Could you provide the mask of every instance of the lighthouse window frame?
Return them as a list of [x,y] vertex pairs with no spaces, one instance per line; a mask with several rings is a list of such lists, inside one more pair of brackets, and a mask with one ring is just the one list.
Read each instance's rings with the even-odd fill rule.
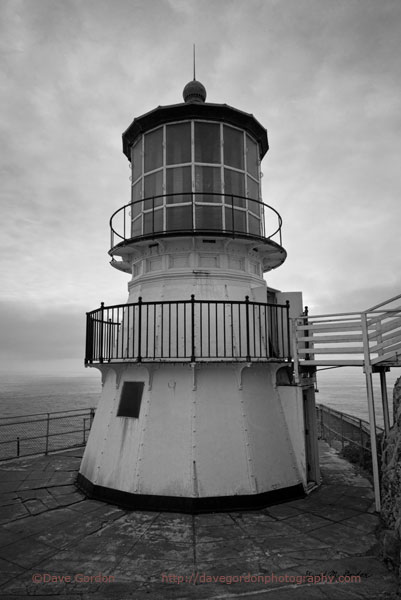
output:
[[117,417],[139,418],[142,399],[143,395],[144,385],[144,381],[124,381],[119,401],[119,404],[117,412]]
[[[260,201],[260,162],[258,142],[244,130],[234,126],[210,120],[190,119],[161,125],[142,134],[132,147],[132,202],[138,202],[131,207],[132,237],[159,232],[174,231],[181,228],[199,230],[214,228],[223,231],[264,235],[263,206],[252,200]],[[205,132],[205,139],[214,138],[214,150],[209,154],[201,148],[201,132]],[[240,147],[239,155],[232,151],[235,140]],[[144,155],[148,148],[151,153],[154,162]],[[169,148],[171,144],[180,148]],[[140,162],[139,167],[134,161]],[[152,142],[157,146],[152,148]]]

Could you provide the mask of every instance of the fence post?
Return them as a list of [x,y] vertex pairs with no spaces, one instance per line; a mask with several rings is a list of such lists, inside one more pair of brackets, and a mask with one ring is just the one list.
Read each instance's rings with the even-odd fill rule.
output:
[[49,454],[48,453],[49,445],[49,438],[50,420],[50,413],[47,413],[46,433],[46,438],[45,455]]
[[83,445],[85,445],[86,441],[86,419],[84,416],[83,421]]
[[191,362],[195,362],[195,295],[191,293]]
[[93,359],[93,323],[91,318],[90,313],[86,313],[86,344],[85,361],[85,365],[92,363]]
[[247,346],[246,353],[247,351],[246,357],[246,361],[249,362],[251,361],[250,354],[250,342],[249,321],[249,297],[248,294],[245,298],[246,321],[246,348]]
[[17,457],[21,456],[20,455],[20,439],[18,436],[16,440],[17,442]]
[[100,346],[99,351],[99,362],[103,364],[103,337],[104,333],[103,329],[104,317],[104,302],[101,302],[101,308],[100,325],[99,346]]
[[142,298],[141,295],[138,299],[138,351],[137,362],[141,362],[142,360],[141,354],[142,336]]
[[380,482],[377,448],[376,429],[376,420],[374,404],[374,396],[372,376],[372,367],[370,359],[369,332],[369,327],[366,313],[361,313],[361,321],[363,338],[364,356],[364,369],[366,382],[369,416],[370,434],[372,461],[373,478],[375,497],[375,503],[376,511],[380,513],[381,507]]
[[287,331],[287,351],[288,361],[291,362],[291,341],[290,322],[290,311],[289,313],[290,308],[290,304],[289,300],[286,300],[286,311]]

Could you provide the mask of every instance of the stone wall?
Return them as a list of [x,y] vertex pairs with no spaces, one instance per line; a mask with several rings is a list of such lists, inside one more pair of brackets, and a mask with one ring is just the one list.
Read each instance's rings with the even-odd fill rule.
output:
[[381,484],[382,502],[382,519],[384,527],[381,538],[383,555],[385,560],[392,565],[399,575],[401,580],[401,570],[400,566],[401,562],[401,378],[398,378],[395,384],[393,392],[393,397],[394,423],[384,441],[382,460],[382,480]]

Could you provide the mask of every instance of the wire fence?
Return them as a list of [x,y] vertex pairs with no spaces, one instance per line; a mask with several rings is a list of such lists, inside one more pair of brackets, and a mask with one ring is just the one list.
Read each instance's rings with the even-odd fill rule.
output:
[[0,419],[0,461],[40,454],[47,454],[51,452],[84,446],[87,441],[89,432],[91,428],[95,412],[95,408],[89,408],[47,413],[40,413],[18,417],[5,417]]
[[[323,405],[316,405],[317,414],[318,434],[319,439],[324,439],[331,446],[339,450],[342,456],[351,462],[357,464],[371,473],[372,467],[372,459],[369,422],[362,419],[336,410]],[[383,436],[383,428],[376,427],[379,466],[381,462],[381,440]]]

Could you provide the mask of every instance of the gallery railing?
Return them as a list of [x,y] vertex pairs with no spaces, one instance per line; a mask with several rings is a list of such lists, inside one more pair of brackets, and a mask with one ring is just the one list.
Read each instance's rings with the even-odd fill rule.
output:
[[282,219],[279,213],[272,207],[259,200],[232,194],[196,192],[182,192],[153,196],[131,202],[115,211],[110,220],[111,249],[124,245],[129,241],[163,236],[196,234],[236,236],[267,240],[275,239],[278,244],[282,246]]
[[102,303],[101,307],[87,314],[86,351],[85,364],[132,361],[141,362],[152,361],[169,362],[222,361],[291,361],[289,313],[289,303],[284,305],[254,302],[250,302],[248,295],[244,301],[219,301],[197,300],[191,294],[191,299],[182,301],[144,302],[140,297],[137,303],[111,306],[107,307]]

